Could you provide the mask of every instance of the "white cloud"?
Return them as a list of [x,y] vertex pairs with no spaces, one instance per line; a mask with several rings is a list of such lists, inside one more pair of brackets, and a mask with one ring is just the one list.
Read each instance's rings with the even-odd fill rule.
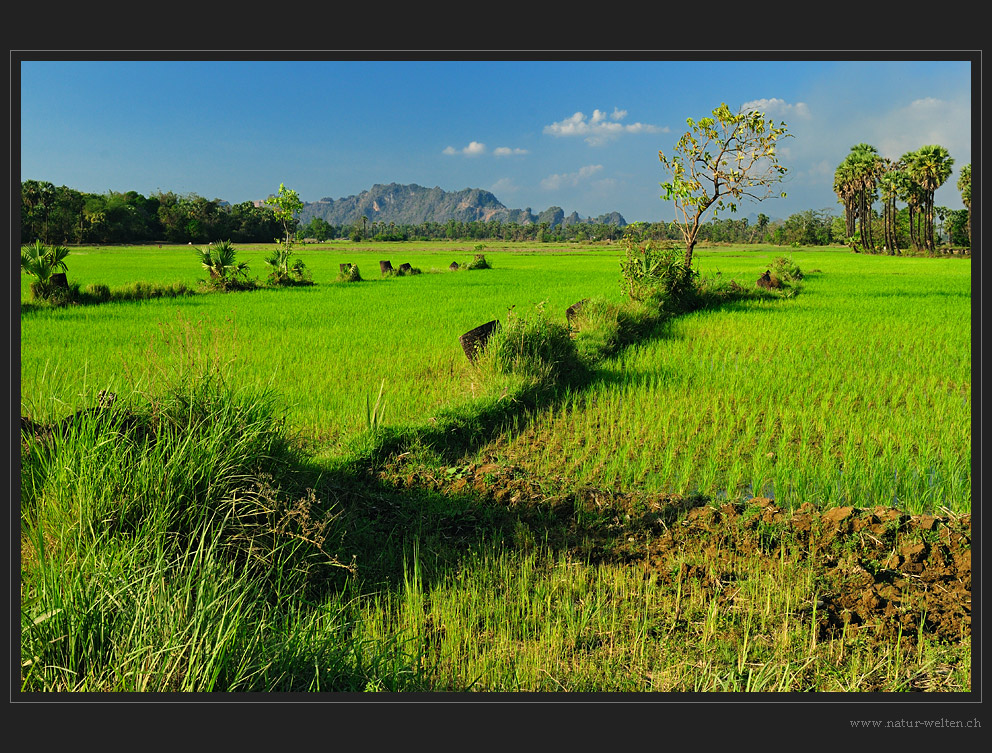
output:
[[942,145],[950,151],[952,157],[966,155],[961,164],[970,160],[971,116],[971,103],[963,100],[944,100],[932,97],[914,100],[906,106],[895,110],[878,120],[875,137],[881,155],[895,159],[924,145],[935,144]]
[[485,153],[486,149],[485,144],[477,141],[472,141],[465,147],[459,150],[451,146],[446,147],[442,152],[449,155],[462,154],[468,156],[476,156]]
[[603,165],[590,165],[580,168],[578,172],[559,174],[555,174],[542,179],[541,184],[542,188],[549,190],[555,190],[565,186],[576,186],[590,178],[603,169]]
[[790,104],[781,99],[775,98],[763,98],[744,103],[741,107],[741,111],[748,111],[755,110],[763,112],[767,117],[796,117],[807,120],[812,117],[807,104],[802,102]]
[[656,126],[639,122],[625,125],[619,122],[627,116],[627,111],[616,108],[610,115],[596,108],[588,119],[583,112],[576,112],[569,117],[544,127],[543,132],[556,137],[583,137],[588,144],[595,146],[601,145],[613,140],[625,133],[656,133],[667,132],[668,128]]
[[518,155],[524,155],[528,153],[528,150],[519,148],[499,147],[493,150],[493,154],[498,157]]
[[[479,156],[486,153],[487,149],[484,143],[476,141],[471,141],[468,145],[460,149],[450,146],[446,147],[443,151],[444,154],[449,155]],[[497,147],[491,153],[497,157],[502,157],[527,154],[529,152],[525,149],[506,147]]]
[[498,196],[517,192],[520,188],[509,178],[501,178],[489,187],[490,192]]

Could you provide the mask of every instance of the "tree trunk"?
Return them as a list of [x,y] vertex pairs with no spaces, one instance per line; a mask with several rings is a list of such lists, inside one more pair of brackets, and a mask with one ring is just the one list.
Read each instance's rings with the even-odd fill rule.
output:
[[684,265],[687,269],[691,269],[692,260],[694,247],[696,245],[696,241],[693,239],[687,243],[685,256],[684,259]]

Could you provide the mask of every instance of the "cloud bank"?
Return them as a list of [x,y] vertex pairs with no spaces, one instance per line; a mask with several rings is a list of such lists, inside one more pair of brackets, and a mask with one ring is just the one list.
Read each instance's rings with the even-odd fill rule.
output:
[[580,111],[567,118],[544,127],[543,132],[556,137],[582,137],[591,146],[599,146],[614,140],[624,134],[649,133],[659,133],[668,132],[668,128],[638,122],[630,124],[620,123],[628,115],[627,111],[616,108],[609,115],[598,109],[594,110],[592,116],[587,118],[585,114]]
[[[484,143],[476,141],[472,141],[460,150],[450,145],[443,150],[443,154],[450,155],[478,156],[487,153],[487,148]],[[493,150],[493,155],[497,157],[516,156],[528,154],[528,150],[519,148],[503,147],[498,147]]]
[[781,99],[775,98],[763,98],[746,102],[740,106],[742,111],[751,111],[755,110],[763,112],[768,117],[784,118],[788,119],[797,117],[804,120],[809,120],[812,116],[807,104],[802,102],[790,104]]
[[541,187],[548,190],[554,190],[559,189],[565,186],[576,186],[592,177],[594,175],[603,170],[603,165],[597,164],[582,167],[576,172],[551,175],[541,180]]

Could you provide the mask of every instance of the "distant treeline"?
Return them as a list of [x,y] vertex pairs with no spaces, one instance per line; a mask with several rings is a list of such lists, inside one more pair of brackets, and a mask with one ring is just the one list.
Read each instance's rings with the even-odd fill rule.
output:
[[[122,244],[160,241],[195,244],[226,240],[238,243],[270,243],[283,236],[283,228],[270,207],[247,202],[234,205],[192,194],[158,192],[146,197],[134,191],[92,194],[42,181],[30,180],[21,182],[21,245],[39,240],[47,244]],[[556,242],[620,240],[625,229],[622,225],[586,222],[554,224],[546,222],[523,224],[493,221],[434,221],[411,224],[384,223],[365,218],[352,225],[333,225],[318,217],[294,228],[296,239],[374,241],[455,240],[484,240]],[[699,241],[740,244],[755,243],[807,246],[847,243],[845,219],[828,209],[802,211],[783,220],[773,220],[761,213],[753,223],[746,218],[714,218],[702,226]],[[942,242],[968,246],[967,210],[954,211],[937,206],[938,234]],[[676,222],[637,223],[642,239],[682,240]],[[906,209],[896,219],[897,232],[909,239],[910,223]]]

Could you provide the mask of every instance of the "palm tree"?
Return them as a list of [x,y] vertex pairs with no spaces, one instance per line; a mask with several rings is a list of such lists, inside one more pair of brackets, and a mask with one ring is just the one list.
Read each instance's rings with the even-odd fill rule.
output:
[[968,212],[968,228],[969,246],[971,242],[971,162],[961,168],[957,184],[957,189],[961,192],[962,200]]
[[872,234],[872,206],[877,196],[877,182],[881,169],[881,158],[875,147],[865,143],[861,143],[854,146],[835,172],[834,189],[845,208],[846,230],[849,238],[859,235],[862,248],[866,250],[874,250],[874,242]]
[[886,158],[881,161],[881,170],[879,176],[879,183],[883,204],[883,225],[885,240],[885,247],[890,255],[900,253],[896,223],[897,214],[896,201],[902,194],[902,188],[905,178],[901,163]]
[[236,262],[236,250],[229,239],[196,251],[202,266],[209,274],[211,284],[226,290],[240,277],[248,273],[249,268],[246,262]]
[[935,250],[934,231],[934,193],[949,178],[954,161],[946,148],[938,145],[926,145],[917,150],[904,156],[910,181],[918,187],[919,191],[921,234],[921,245],[931,253]]
[[877,181],[881,165],[881,159],[877,149],[873,146],[863,143],[853,147],[852,154],[857,194],[860,236],[863,247],[867,250],[874,251],[874,240],[872,232],[872,223],[873,215],[872,206],[877,196]]
[[31,285],[32,295],[36,298],[49,298],[57,286],[55,274],[67,272],[65,259],[70,253],[69,249],[64,246],[47,246],[38,239],[34,244],[21,249],[20,266],[22,271],[37,278]]
[[846,237],[851,238],[856,234],[856,224],[857,208],[854,200],[855,194],[852,163],[849,157],[840,163],[835,172],[833,188],[838,197],[839,202],[844,206],[845,214],[845,227]]

